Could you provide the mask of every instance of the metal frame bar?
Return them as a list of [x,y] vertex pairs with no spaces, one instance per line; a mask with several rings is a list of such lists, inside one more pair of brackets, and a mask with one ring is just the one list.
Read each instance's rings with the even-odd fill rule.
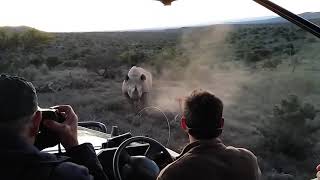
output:
[[282,17],[295,24],[308,31],[319,38],[320,38],[320,27],[313,23],[291,12],[272,2],[268,0],[253,0],[258,3],[277,14]]
[[95,127],[93,128],[98,128],[100,132],[107,133],[107,129],[105,125],[103,123],[94,121],[85,121],[83,122],[78,122],[78,125],[83,127],[91,129],[90,128],[91,126],[91,128]]

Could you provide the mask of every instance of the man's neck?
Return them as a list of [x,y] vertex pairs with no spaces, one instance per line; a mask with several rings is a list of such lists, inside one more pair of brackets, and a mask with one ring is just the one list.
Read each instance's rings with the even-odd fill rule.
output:
[[[200,140],[195,138],[189,134],[189,143],[194,143],[192,142],[200,141]],[[214,140],[218,138],[220,137],[218,137],[216,138],[214,138],[206,140],[207,141]]]

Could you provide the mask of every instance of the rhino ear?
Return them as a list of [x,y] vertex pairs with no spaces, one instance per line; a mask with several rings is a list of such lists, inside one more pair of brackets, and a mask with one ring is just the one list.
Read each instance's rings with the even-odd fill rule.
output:
[[126,74],[125,81],[128,81],[129,80],[129,76],[127,75]]
[[143,82],[144,81],[146,80],[146,77],[143,73],[140,78]]

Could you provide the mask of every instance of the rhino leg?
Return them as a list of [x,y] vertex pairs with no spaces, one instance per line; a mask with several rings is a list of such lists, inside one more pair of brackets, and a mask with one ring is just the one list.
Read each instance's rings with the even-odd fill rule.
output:
[[126,98],[130,105],[133,111],[134,112],[138,112],[140,109],[140,101],[135,100],[131,99],[129,95],[127,94],[129,93],[124,93],[125,98]]
[[148,92],[144,92],[141,97],[141,100],[140,100],[142,107],[145,107],[149,105],[150,104],[149,99],[150,101],[149,96],[150,96]]
[[128,94],[129,93],[124,93],[125,98],[126,98],[130,105],[133,105],[134,103],[134,101],[132,100]]

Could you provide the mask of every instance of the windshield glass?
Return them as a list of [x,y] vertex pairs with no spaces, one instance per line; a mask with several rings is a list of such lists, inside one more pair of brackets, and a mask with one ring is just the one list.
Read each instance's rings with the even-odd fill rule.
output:
[[[36,87],[41,107],[46,108],[59,104],[71,104],[82,121],[98,121],[106,124],[109,134],[112,126],[118,126],[120,133],[130,132],[134,135],[144,135],[152,137],[178,153],[188,141],[188,137],[180,127],[180,121],[184,97],[188,96],[192,90],[201,88],[212,92],[223,100],[225,124],[222,139],[226,145],[248,148],[257,155],[264,178],[268,179],[288,173],[296,179],[310,179],[314,176],[320,149],[318,139],[320,124],[320,66],[319,39],[292,24],[287,22],[268,10],[250,0],[233,1],[193,0],[180,0],[173,2],[171,6],[163,6],[160,1],[146,0],[66,1],[60,0],[52,1],[34,0],[28,1],[4,0],[0,14],[0,73],[5,73],[19,75],[32,82]],[[320,7],[319,0],[290,1],[286,0],[274,0],[274,2],[316,23],[320,24]],[[131,94],[123,86],[130,68],[135,65],[149,72],[142,79],[152,80],[146,89],[137,84],[136,92]],[[144,97],[148,97],[148,104],[140,104]]]

